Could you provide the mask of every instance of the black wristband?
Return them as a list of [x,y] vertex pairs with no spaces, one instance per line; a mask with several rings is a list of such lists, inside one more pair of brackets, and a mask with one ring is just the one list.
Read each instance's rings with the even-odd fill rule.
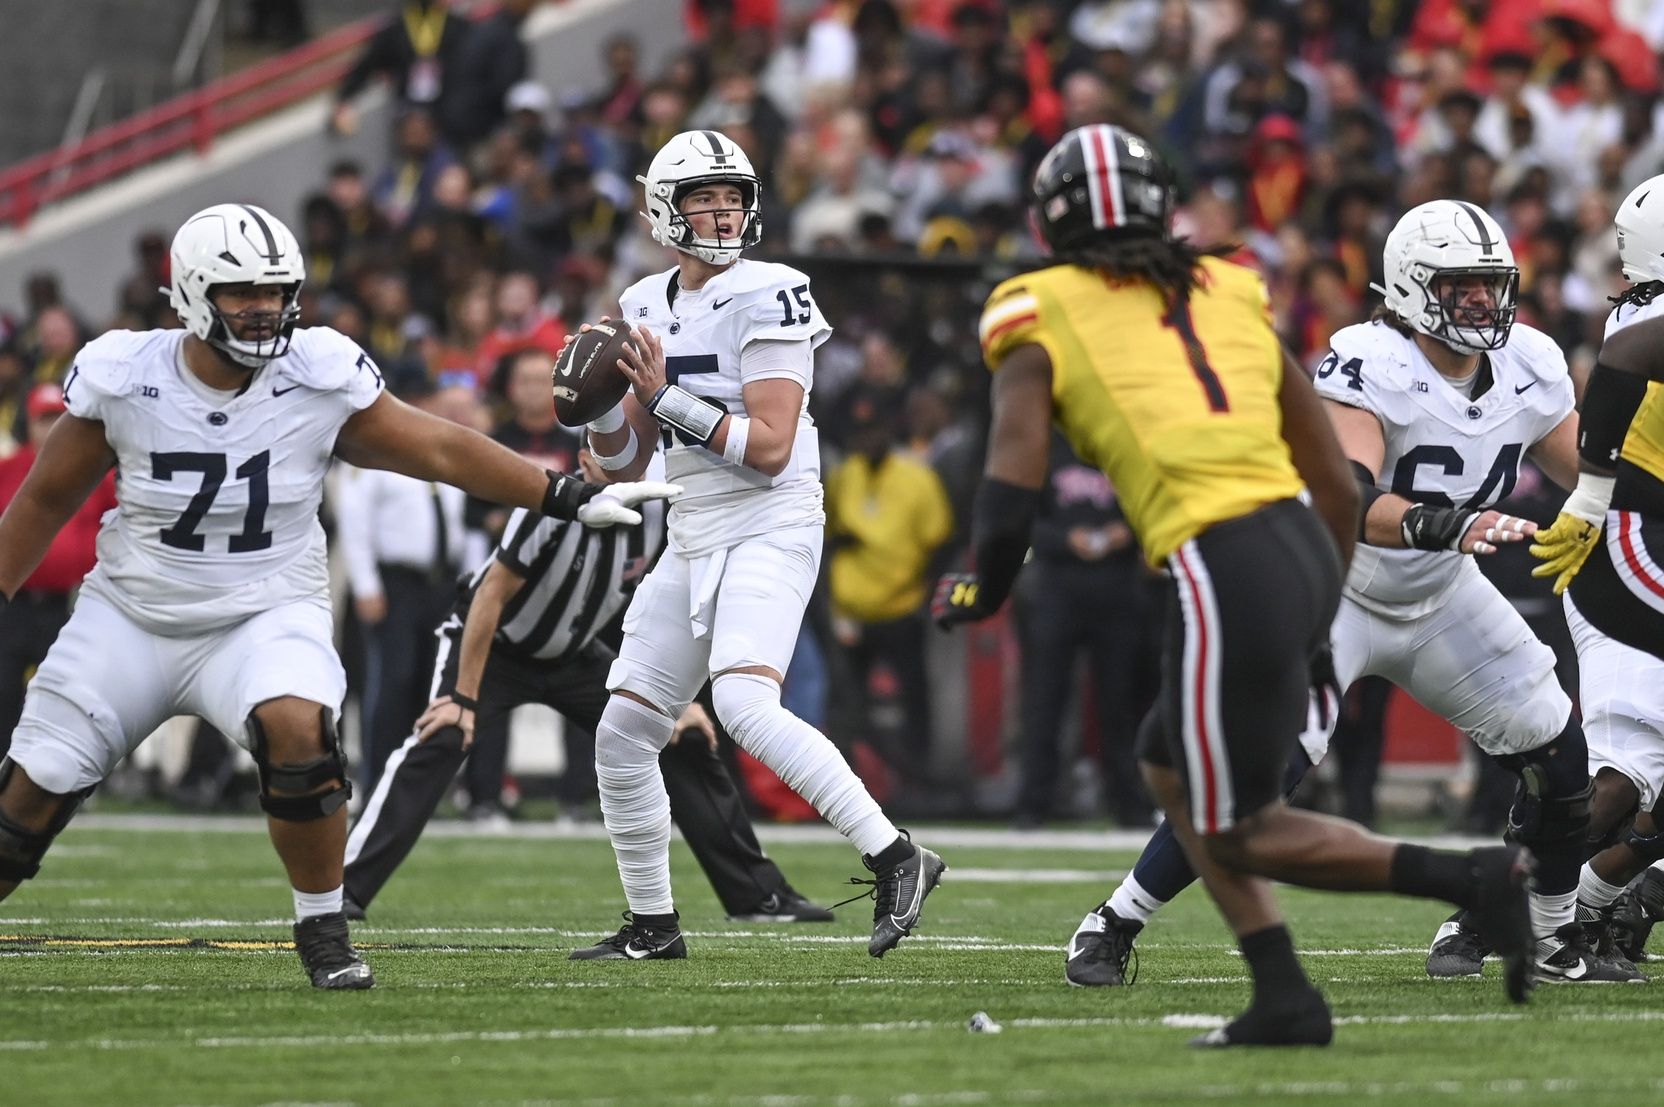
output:
[[1401,523],[1401,533],[1406,547],[1421,550],[1457,550],[1461,539],[1477,512],[1451,507],[1442,507],[1426,504],[1414,504],[1404,513]]
[[549,483],[545,492],[541,509],[543,515],[563,520],[575,519],[578,508],[600,491],[600,486],[586,483],[580,479],[548,470]]
[[1374,502],[1386,493],[1377,486],[1375,477],[1366,466],[1355,460],[1349,461],[1360,492],[1362,509],[1359,515],[1357,538],[1362,542],[1365,538],[1367,516]]
[[986,477],[977,491],[974,508],[973,538],[979,587],[978,606],[989,611],[998,610],[1008,596],[1028,552],[1032,523],[1041,502],[1042,492]]
[[478,709],[478,702],[472,697],[453,691],[450,696],[451,701],[460,707],[477,713]]
[[1597,362],[1588,380],[1579,416],[1578,453],[1583,461],[1608,473],[1616,468],[1622,444],[1647,391],[1649,379]]

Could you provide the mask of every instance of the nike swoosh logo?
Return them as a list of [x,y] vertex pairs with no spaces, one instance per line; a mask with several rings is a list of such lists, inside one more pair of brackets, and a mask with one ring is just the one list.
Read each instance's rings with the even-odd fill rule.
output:
[[713,310],[717,310],[722,308],[732,302],[733,297],[713,302]]
[[292,385],[288,387],[280,389],[274,386],[272,393],[274,397],[279,397],[300,387],[299,385]]
[[1523,386],[1519,386],[1514,389],[1516,395],[1522,394],[1524,392],[1535,386],[1538,382],[1534,380]]
[[332,980],[346,974],[359,974],[361,971],[361,966],[354,965],[332,972],[328,974],[328,979]]
[[632,943],[625,946],[624,951],[627,957],[631,959],[643,959],[649,957],[652,951],[644,949],[639,949]]
[[1076,946],[1074,939],[1072,937],[1066,957],[1066,960],[1072,960],[1083,954],[1085,950]]

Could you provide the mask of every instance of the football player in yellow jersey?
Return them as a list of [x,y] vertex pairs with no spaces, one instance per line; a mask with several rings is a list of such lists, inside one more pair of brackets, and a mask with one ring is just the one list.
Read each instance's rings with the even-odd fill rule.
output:
[[[1530,929],[1525,897],[1533,858],[1520,846],[1444,852],[1374,837],[1352,823],[1292,809],[1283,801],[1282,780],[1317,690],[1320,716],[1337,706],[1326,652],[1344,564],[1358,535],[1360,492],[1310,381],[1288,359],[1272,330],[1263,289],[1255,275],[1170,235],[1172,172],[1147,142],[1117,127],[1095,124],[1067,133],[1040,163],[1031,195],[1032,214],[1056,264],[1002,285],[990,299],[981,328],[986,358],[993,372],[993,428],[973,525],[977,572],[943,577],[933,608],[943,626],[983,618],[1000,608],[1022,564],[1045,473],[1049,430],[1055,420],[1082,458],[1102,467],[1119,491],[1149,560],[1173,576],[1160,696],[1139,737],[1144,778],[1239,943],[1253,980],[1254,1000],[1242,1016],[1194,1041],[1201,1046],[1327,1044],[1333,1036],[1329,1009],[1300,966],[1272,890],[1271,880],[1334,890],[1395,892],[1443,900],[1472,909],[1504,958],[1509,995],[1522,1002],[1528,994]],[[1296,498],[1304,484],[1313,506]]]
[[1664,874],[1649,873],[1628,893],[1624,886],[1664,857],[1664,551],[1664,385],[1664,292],[1664,177],[1643,181],[1622,201],[1615,218],[1624,275],[1634,284],[1615,300],[1596,365],[1589,378],[1581,409],[1578,482],[1552,527],[1538,532],[1531,552],[1544,561],[1534,573],[1555,578],[1555,591],[1566,595],[1566,615],[1579,655],[1581,701],[1595,786],[1594,821],[1596,832],[1636,812],[1627,833],[1583,866],[1578,892],[1579,919],[1597,928],[1615,913],[1622,951],[1638,960],[1650,925],[1664,917]]

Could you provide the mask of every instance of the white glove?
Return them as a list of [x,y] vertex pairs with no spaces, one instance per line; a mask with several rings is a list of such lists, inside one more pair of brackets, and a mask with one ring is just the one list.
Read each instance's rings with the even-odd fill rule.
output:
[[1598,476],[1590,473],[1581,473],[1575,487],[1561,508],[1561,512],[1598,526],[1603,526],[1615,486],[1615,478]]
[[605,528],[617,525],[640,525],[643,516],[633,507],[649,500],[668,499],[681,493],[683,488],[676,484],[643,481],[618,483],[609,485],[578,508],[576,518],[584,527]]

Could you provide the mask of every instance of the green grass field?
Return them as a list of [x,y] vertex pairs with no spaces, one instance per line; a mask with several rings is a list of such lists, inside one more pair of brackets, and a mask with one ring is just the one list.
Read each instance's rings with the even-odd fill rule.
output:
[[[665,963],[569,963],[566,952],[615,928],[621,896],[605,841],[472,836],[429,837],[355,931],[380,981],[370,993],[317,993],[307,986],[289,942],[289,895],[258,821],[234,826],[90,819],[63,835],[39,877],[0,907],[0,1104],[510,1103],[797,1107],[881,1105],[1180,1103],[1211,1101],[1327,1103],[1635,1103],[1664,1086],[1653,1057],[1663,1015],[1656,986],[1541,987],[1527,1009],[1507,1005],[1492,966],[1483,981],[1430,982],[1423,973],[1423,947],[1444,913],[1439,906],[1393,898],[1285,893],[1295,937],[1340,1023],[1331,1049],[1213,1053],[1184,1048],[1195,1027],[1237,1012],[1248,994],[1240,961],[1202,894],[1190,892],[1145,931],[1138,984],[1126,990],[1076,990],[1063,985],[1060,948],[1080,916],[1105,894],[1131,853],[1039,847],[1034,835],[975,845],[918,830],[953,866],[919,933],[880,962],[865,955],[871,905],[850,904],[831,927],[728,925],[684,846],[675,846],[675,871],[691,959]],[[770,847],[799,889],[824,903],[839,897],[856,861],[848,847],[829,842]],[[999,1035],[969,1033],[966,1021],[981,1009],[1004,1025]]]

